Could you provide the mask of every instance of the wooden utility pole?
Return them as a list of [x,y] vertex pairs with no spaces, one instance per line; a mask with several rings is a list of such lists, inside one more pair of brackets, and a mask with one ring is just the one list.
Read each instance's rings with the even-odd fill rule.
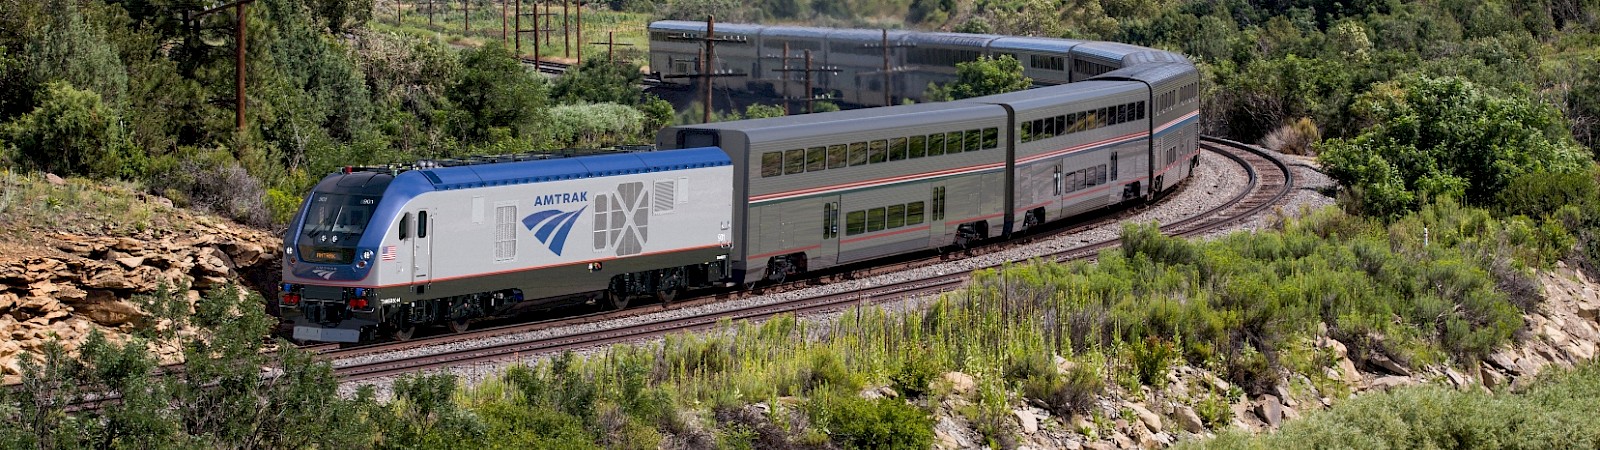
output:
[[575,28],[576,40],[579,44],[575,51],[577,65],[581,65],[582,59],[582,42],[583,38],[582,31],[582,18],[583,0],[575,0],[576,20]]
[[466,34],[470,33],[470,0],[463,0],[463,33]]
[[605,45],[607,48],[608,61],[615,62],[614,55],[614,47],[619,45],[624,46],[631,46],[634,44],[616,42],[614,38],[614,32],[607,31],[608,40],[604,42],[590,42],[590,44],[599,45]]
[[[891,106],[892,102],[891,75],[898,70],[891,67],[891,55],[890,50],[896,48],[908,48],[912,45],[899,44],[891,45],[888,40],[887,30],[885,28],[882,32],[882,37],[881,44],[877,45],[882,51],[882,69],[877,74],[882,76],[882,80],[884,97],[884,106]],[[857,76],[862,76],[873,75],[873,73],[862,73]],[[876,46],[868,44],[866,47],[870,48]]]
[[514,19],[513,37],[515,53],[520,59],[521,55],[521,38],[522,30],[521,21],[522,17],[521,6],[522,0],[511,0],[514,4]]
[[[807,114],[814,112],[814,102],[833,100],[831,98],[818,98],[813,95],[813,74],[821,72],[836,74],[842,71],[836,67],[830,66],[819,68],[814,68],[812,55],[810,50],[805,50],[803,54],[804,62],[804,69],[790,69],[787,64],[787,43],[784,58],[785,63],[782,68],[776,71],[784,74],[786,89],[788,74],[792,72],[801,72],[805,74],[804,98],[799,100],[807,104]],[[785,94],[785,104],[795,99]]]
[[714,73],[715,47],[716,42],[727,42],[742,43],[747,41],[741,39],[725,38],[716,38],[714,31],[714,16],[708,16],[705,36],[697,39],[686,35],[675,36],[674,39],[699,40],[704,43],[704,47],[699,50],[698,74],[680,74],[663,76],[663,78],[699,78],[703,80],[705,110],[703,116],[703,123],[710,123],[712,107],[712,79],[718,77],[746,76],[750,74],[732,72],[720,73]]
[[428,16],[430,30],[435,24],[434,16],[435,12],[435,0],[428,0]]
[[507,40],[509,36],[508,31],[508,17],[507,0],[501,0],[502,12],[502,44],[508,43]]
[[247,104],[246,85],[246,68],[245,61],[247,42],[246,36],[247,22],[247,11],[246,6],[255,0],[238,0],[238,1],[217,6],[193,15],[190,19],[197,19],[201,17],[233,8],[236,16],[235,50],[236,74],[236,129],[242,133],[247,125],[245,112]]
[[403,24],[402,14],[403,0],[395,0],[395,9],[396,25],[398,26]]
[[[539,59],[541,52],[539,33],[545,30],[539,26],[539,18],[550,13],[542,13],[538,12],[538,7],[539,3],[536,2],[534,12],[528,13],[521,13],[520,8],[521,0],[514,0],[517,4],[517,12],[516,16],[517,26],[515,32],[516,52],[519,58],[522,58],[521,45],[521,36],[525,33],[533,33],[534,54],[532,60],[535,73],[539,73],[541,66]],[[532,16],[532,20],[533,28],[524,29],[521,25],[523,16]]]
[[562,0],[563,9],[562,14],[562,23],[564,50],[563,55],[566,57],[571,57],[571,42],[569,17],[570,13],[569,0]]

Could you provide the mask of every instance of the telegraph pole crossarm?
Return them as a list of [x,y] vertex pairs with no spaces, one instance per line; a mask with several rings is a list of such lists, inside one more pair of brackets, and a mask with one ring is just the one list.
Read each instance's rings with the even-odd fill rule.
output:
[[704,97],[704,107],[703,122],[710,123],[712,107],[712,78],[732,76],[749,76],[749,74],[741,74],[733,72],[716,73],[715,66],[715,44],[721,42],[747,44],[747,39],[741,36],[729,36],[717,37],[715,31],[715,16],[707,16],[705,36],[697,38],[684,33],[668,36],[671,39],[703,41],[704,47],[700,52],[700,73],[695,75],[667,75],[662,78],[699,78],[703,81]]
[[793,69],[786,66],[775,70],[784,74],[785,80],[787,80],[788,73],[796,72],[804,73],[805,87],[805,97],[797,99],[789,97],[785,94],[785,101],[799,101],[806,104],[808,114],[814,112],[813,105],[817,102],[835,100],[830,97],[817,97],[812,94],[813,74],[818,73],[838,74],[843,71],[835,66],[813,67],[813,57],[810,50],[805,50],[803,54],[805,65],[804,69]]
[[879,71],[858,73],[857,77],[864,76],[881,75],[882,79],[884,99],[884,106],[892,106],[891,74],[905,71],[905,68],[892,68],[891,63],[891,49],[904,48],[914,48],[915,44],[896,43],[890,45],[887,30],[883,28],[881,43],[877,44],[865,44],[862,48],[880,48],[882,52],[882,69]]
[[608,30],[607,35],[607,41],[601,42],[590,42],[591,45],[606,45],[607,51],[608,61],[615,62],[614,55],[614,47],[619,46],[630,47],[634,44],[628,43],[617,42],[614,37],[614,32]]

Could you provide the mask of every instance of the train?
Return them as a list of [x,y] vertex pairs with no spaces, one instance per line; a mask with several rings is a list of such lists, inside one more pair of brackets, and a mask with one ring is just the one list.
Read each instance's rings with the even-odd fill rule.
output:
[[[724,88],[782,92],[784,65],[772,66],[771,49],[813,49],[813,64],[840,69],[814,88],[865,105],[922,100],[918,86],[955,80],[955,63],[1004,54],[1018,58],[1038,85],[1028,90],[945,102],[907,104],[750,120],[674,126],[659,130],[653,150],[564,157],[518,156],[425,162],[402,168],[346,168],[319,181],[286,231],[279,311],[301,341],[360,342],[381,338],[408,339],[421,327],[440,326],[462,332],[475,320],[516,310],[582,303],[625,309],[635,299],[669,302],[688,289],[751,286],[842,265],[1007,236],[1087,212],[1159,195],[1179,185],[1198,163],[1199,75],[1182,55],[1126,44],[1029,37],[717,24],[716,72],[749,72],[747,79],[717,77]],[[650,25],[652,67],[673,68],[692,49],[683,45],[705,37],[705,23],[662,21]],[[898,81],[871,83],[887,65]],[[878,52],[872,62],[863,47]]]

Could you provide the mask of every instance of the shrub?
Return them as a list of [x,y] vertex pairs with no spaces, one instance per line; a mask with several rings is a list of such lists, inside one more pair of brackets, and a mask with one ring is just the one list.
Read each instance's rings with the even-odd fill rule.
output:
[[919,450],[932,447],[934,419],[926,412],[898,399],[884,398],[869,400],[846,394],[827,394],[813,401],[812,415],[825,427],[835,443],[845,449],[892,449]]
[[100,94],[91,91],[78,89],[65,82],[53,82],[46,85],[34,110],[0,127],[0,136],[18,149],[19,155],[29,163],[45,171],[102,178],[137,178],[144,173],[145,160],[143,152],[138,151],[129,144],[118,110],[102,101]]
[[809,364],[806,368],[806,389],[814,390],[820,387],[829,387],[852,392],[857,386],[849,370],[834,352],[823,350],[812,353],[809,360]]
[[895,372],[891,377],[892,384],[895,389],[909,398],[919,398],[927,392],[931,383],[939,374],[939,369],[925,347],[910,352]]
[[1282,126],[1266,135],[1261,142],[1262,146],[1285,154],[1302,155],[1314,155],[1313,145],[1321,140],[1321,135],[1315,123],[1309,118],[1301,118],[1296,121]]
[[1061,417],[1068,417],[1073,414],[1087,413],[1093,408],[1096,397],[1104,393],[1105,386],[1104,382],[1093,368],[1086,365],[1077,365],[1063,375],[1035,375],[1023,381],[1021,391],[1023,396],[1037,400],[1051,413]]
[[1166,374],[1170,368],[1172,363],[1179,355],[1176,347],[1173,343],[1165,341],[1157,336],[1152,335],[1141,341],[1136,341],[1129,346],[1131,358],[1140,380],[1145,385],[1157,386],[1164,385],[1166,381]]
[[1533,218],[1542,218],[1553,214],[1563,206],[1571,205],[1591,211],[1600,201],[1600,191],[1597,187],[1595,170],[1585,172],[1551,173],[1542,171],[1530,173],[1512,178],[1505,189],[1499,192],[1497,199],[1499,211],[1506,215],[1523,215]]
[[1433,199],[1453,197],[1474,205],[1491,206],[1519,175],[1534,173],[1560,173],[1585,172],[1590,164],[1585,153],[1570,143],[1559,112],[1527,95],[1502,93],[1456,77],[1411,76],[1378,85],[1360,96],[1352,107],[1366,122],[1374,124],[1351,139],[1329,139],[1318,146],[1319,158],[1331,177],[1352,188],[1358,209],[1366,213],[1392,219]]
[[1203,399],[1195,405],[1195,411],[1205,425],[1209,428],[1216,429],[1227,426],[1231,423],[1233,413],[1230,405],[1226,399],[1222,396],[1213,394]]

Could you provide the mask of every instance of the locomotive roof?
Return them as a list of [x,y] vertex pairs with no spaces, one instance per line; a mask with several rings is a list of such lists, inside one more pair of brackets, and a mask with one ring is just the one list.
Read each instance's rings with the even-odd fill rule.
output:
[[657,172],[729,165],[731,161],[725,153],[714,147],[623,153],[565,158],[459,166],[418,170],[435,188],[443,190],[543,182],[627,174]]

